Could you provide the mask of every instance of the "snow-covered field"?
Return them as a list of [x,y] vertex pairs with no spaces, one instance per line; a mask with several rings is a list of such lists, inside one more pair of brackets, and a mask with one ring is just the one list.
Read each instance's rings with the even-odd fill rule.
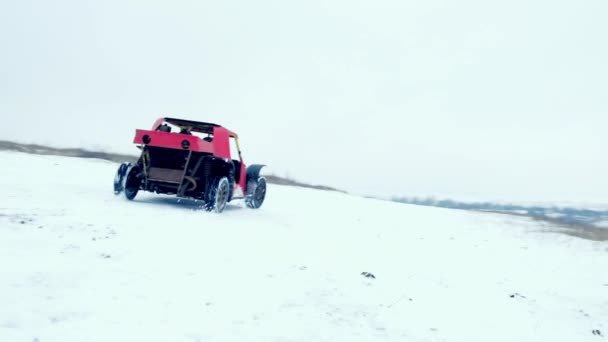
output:
[[[602,341],[608,333],[608,244],[547,232],[549,228],[523,218],[400,204],[328,192],[270,185],[266,204],[259,210],[250,210],[237,201],[219,215],[199,210],[195,202],[141,192],[133,203],[113,195],[111,185],[117,165],[104,161],[2,152],[0,215],[0,342],[164,341],[463,341],[553,342],[562,341]],[[364,277],[361,272],[372,272],[376,278]]]

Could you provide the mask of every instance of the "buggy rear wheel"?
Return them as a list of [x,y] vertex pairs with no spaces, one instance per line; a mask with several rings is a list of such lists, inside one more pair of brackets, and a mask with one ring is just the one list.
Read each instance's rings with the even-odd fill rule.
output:
[[261,207],[265,199],[266,191],[266,179],[263,177],[261,177],[256,180],[249,181],[247,187],[249,192],[245,200],[246,205],[250,208],[257,209]]
[[125,162],[121,164],[117,170],[114,180],[114,193],[115,195],[119,195],[124,189],[124,183],[125,177],[129,168],[131,165],[131,163]]
[[139,166],[131,166],[126,172],[126,178],[124,183],[124,187],[125,197],[129,200],[133,200],[136,196],[139,190],[141,184],[141,180],[139,177]]
[[212,210],[217,213],[221,213],[225,208],[229,199],[230,195],[230,185],[227,177],[220,177],[217,181],[213,183],[212,188],[208,197],[207,198],[207,210],[211,211]]

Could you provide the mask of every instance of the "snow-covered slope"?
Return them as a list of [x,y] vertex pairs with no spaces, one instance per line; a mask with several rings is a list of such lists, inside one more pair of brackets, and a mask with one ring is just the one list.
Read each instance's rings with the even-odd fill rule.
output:
[[[133,203],[112,194],[111,185],[116,166],[110,162],[3,152],[0,182],[3,194],[0,203],[0,342],[139,341],[463,341],[601,341],[608,332],[608,245],[544,231],[549,228],[521,218],[400,204],[328,192],[270,185],[266,204],[259,210],[248,209],[241,203],[233,203],[220,215],[199,210],[195,202],[141,192]],[[372,272],[376,278],[364,277],[361,272]]]

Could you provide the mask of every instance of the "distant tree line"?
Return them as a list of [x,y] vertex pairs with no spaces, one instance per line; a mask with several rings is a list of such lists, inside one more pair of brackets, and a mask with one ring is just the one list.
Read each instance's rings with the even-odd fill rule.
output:
[[551,218],[556,219],[564,223],[591,223],[608,220],[608,211],[594,210],[565,207],[554,207],[528,206],[509,204],[501,204],[490,202],[464,202],[448,199],[436,199],[432,197],[423,198],[415,197],[394,197],[390,200],[396,202],[417,205],[466,210],[488,211],[510,213],[516,213],[537,218]]

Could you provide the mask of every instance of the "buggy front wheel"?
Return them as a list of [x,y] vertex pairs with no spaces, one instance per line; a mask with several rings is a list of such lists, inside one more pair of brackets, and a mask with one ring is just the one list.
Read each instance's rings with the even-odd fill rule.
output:
[[250,208],[257,209],[261,207],[265,199],[266,193],[266,179],[263,177],[261,177],[256,180],[250,180],[247,185],[247,195],[245,199],[246,206]]

